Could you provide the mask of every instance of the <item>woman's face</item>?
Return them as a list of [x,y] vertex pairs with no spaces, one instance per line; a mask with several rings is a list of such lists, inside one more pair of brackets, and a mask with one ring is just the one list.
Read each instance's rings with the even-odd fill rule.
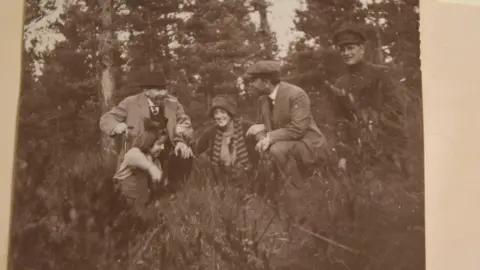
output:
[[156,155],[160,153],[164,148],[164,142],[160,140],[157,140],[154,144],[152,148],[151,149],[151,153],[152,155]]
[[215,121],[217,126],[222,127],[226,127],[231,120],[231,118],[229,115],[225,110],[218,108],[213,111],[213,117]]

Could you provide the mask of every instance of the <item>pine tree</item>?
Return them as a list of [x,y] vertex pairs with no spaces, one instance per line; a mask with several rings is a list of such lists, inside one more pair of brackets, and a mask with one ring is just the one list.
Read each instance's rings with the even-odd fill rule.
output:
[[398,72],[400,76],[405,78],[404,84],[414,89],[421,89],[420,53],[419,16],[419,4],[418,0],[402,0],[400,1],[387,0],[376,3],[372,3],[367,6],[369,9],[369,21],[373,24],[376,31],[375,35],[368,36],[375,41],[377,48],[381,46],[385,55],[395,68],[396,72]]
[[[266,49],[263,43],[262,34],[257,32],[254,24],[251,20],[249,14],[256,11],[251,9],[249,1],[243,0],[199,0],[192,7],[193,15],[188,19],[178,33],[178,38],[180,45],[175,51],[178,58],[178,70],[184,70],[187,80],[195,89],[195,93],[205,93],[208,105],[213,96],[220,93],[227,93],[237,96],[239,92],[238,78],[242,75],[247,65],[256,60],[265,58]],[[271,53],[275,53],[274,48]]]
[[345,23],[352,23],[363,22],[365,18],[365,14],[363,8],[363,4],[357,0],[332,0],[328,1],[306,0],[305,3],[305,10],[296,10],[295,28],[304,33],[306,39],[314,39],[316,44],[320,45],[321,47],[326,48],[331,45],[331,37],[338,27]]
[[178,15],[181,11],[181,7],[183,7],[182,0],[170,0],[168,1],[127,1],[125,7],[126,11],[123,20],[126,22],[124,26],[126,31],[130,34],[126,45],[129,59],[129,67],[133,69],[146,66],[149,71],[161,71],[166,78],[172,70],[170,66],[173,56],[171,50],[171,46],[174,41],[173,37],[178,25],[182,20]]
[[273,59],[276,54],[278,53],[278,49],[275,34],[271,30],[267,15],[268,8],[273,4],[264,0],[252,0],[250,5],[253,9],[253,11],[257,11],[260,19],[260,25],[257,33],[259,37],[261,44],[264,49],[264,53],[263,58],[268,60]]

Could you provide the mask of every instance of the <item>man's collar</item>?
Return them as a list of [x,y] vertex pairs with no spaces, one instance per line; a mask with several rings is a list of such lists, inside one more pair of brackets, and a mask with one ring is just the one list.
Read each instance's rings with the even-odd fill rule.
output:
[[366,62],[363,60],[362,60],[357,63],[352,65],[348,65],[347,68],[347,70],[351,73],[358,73],[362,71],[366,66]]
[[279,85],[281,84],[276,84],[278,85],[274,88],[273,93],[272,91],[269,95],[269,98],[274,101],[276,98],[278,91]]

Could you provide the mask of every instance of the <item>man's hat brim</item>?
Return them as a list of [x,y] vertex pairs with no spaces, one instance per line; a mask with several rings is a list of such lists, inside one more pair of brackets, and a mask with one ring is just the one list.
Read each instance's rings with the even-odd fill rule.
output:
[[280,75],[281,69],[281,64],[279,61],[269,60],[262,60],[264,61],[259,61],[248,67],[243,78],[250,79],[253,77],[258,77],[275,76]]
[[165,88],[167,85],[168,84],[164,81],[160,79],[154,78],[149,78],[147,79],[141,79],[137,81],[136,86],[144,88]]
[[355,45],[364,44],[364,41],[360,40],[344,40],[346,41],[337,42],[336,45],[339,46]]
[[333,43],[339,46],[343,45],[352,44],[361,44],[365,43],[366,39],[364,35],[360,32],[349,29],[345,29],[347,30],[343,30],[336,33],[335,34],[333,38]]
[[159,88],[161,89],[166,88],[166,84],[162,84],[146,83],[140,83],[136,84],[137,87],[146,88]]

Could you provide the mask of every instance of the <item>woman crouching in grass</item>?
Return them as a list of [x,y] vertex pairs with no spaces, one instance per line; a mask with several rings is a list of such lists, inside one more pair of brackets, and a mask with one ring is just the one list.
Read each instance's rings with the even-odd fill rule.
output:
[[150,183],[157,183],[162,180],[163,172],[159,162],[155,158],[164,147],[167,135],[154,129],[146,120],[145,131],[135,138],[132,144],[132,148],[127,151],[122,162],[119,167],[114,177],[122,194],[126,199],[128,204],[132,207],[132,214],[143,221],[148,221],[154,217],[155,213],[153,208],[148,209],[148,204],[150,200],[151,189],[150,191]]
[[255,150],[256,141],[255,137],[247,137],[246,133],[248,129],[253,123],[242,118],[237,115],[238,106],[236,102],[233,98],[226,95],[217,95],[212,101],[212,106],[208,114],[213,118],[215,124],[202,133],[199,137],[196,144],[195,150],[198,155],[206,154],[211,164],[216,181],[227,181],[251,178],[253,170],[259,158],[258,154]]

